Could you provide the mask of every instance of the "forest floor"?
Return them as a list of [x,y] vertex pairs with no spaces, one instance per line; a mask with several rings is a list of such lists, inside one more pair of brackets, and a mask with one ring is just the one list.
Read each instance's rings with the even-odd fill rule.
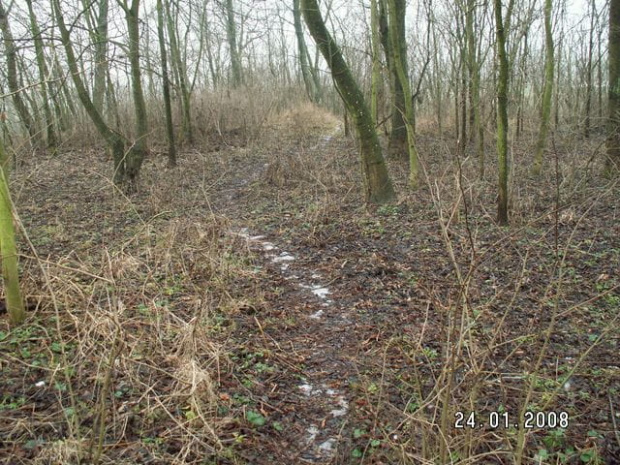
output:
[[364,207],[355,142],[342,137],[338,121],[329,115],[304,109],[285,115],[250,146],[228,140],[215,151],[196,150],[181,152],[178,169],[166,170],[164,154],[154,153],[144,166],[140,191],[129,199],[114,189],[109,180],[111,162],[100,152],[75,151],[29,159],[13,176],[14,200],[26,233],[21,235],[23,286],[31,314],[25,326],[9,330],[6,315],[0,319],[0,463],[229,464],[323,464],[512,463],[521,448],[524,463],[620,463],[620,273],[620,186],[597,175],[596,142],[559,142],[549,156],[560,161],[540,180],[527,176],[528,150],[515,151],[516,168],[510,228],[495,225],[494,163],[489,162],[486,180],[478,180],[475,156],[463,160],[460,175],[450,142],[420,134],[419,143],[427,176],[416,191],[406,187],[406,164],[392,159],[389,164],[400,197],[396,204]]

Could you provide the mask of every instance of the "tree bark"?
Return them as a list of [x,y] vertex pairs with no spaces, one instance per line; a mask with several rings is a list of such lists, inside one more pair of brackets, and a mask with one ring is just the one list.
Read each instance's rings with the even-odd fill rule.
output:
[[162,0],[157,0],[157,18],[158,22],[157,27],[158,37],[161,59],[162,84],[166,123],[166,131],[168,143],[168,167],[174,167],[177,165],[176,156],[176,152],[173,121],[172,114],[172,108],[167,60],[167,56],[165,44],[164,29],[164,17]]
[[232,75],[232,87],[239,87],[243,82],[242,70],[237,41],[237,37],[234,6],[233,0],[226,0],[226,17],[227,15],[226,31],[229,48],[229,52],[231,61]]
[[373,119],[367,106],[363,95],[343,57],[339,48],[327,30],[316,0],[301,0],[301,6],[302,12],[308,28],[330,69],[333,77],[336,88],[342,99],[348,112],[353,119],[360,141],[360,155],[366,190],[365,195],[366,201],[372,203],[385,203],[393,200],[395,196],[393,188],[381,150]]
[[48,97],[48,91],[51,91],[51,86],[49,89],[48,71],[41,37],[41,33],[32,4],[32,0],[26,0],[29,14],[31,30],[35,47],[35,51],[40,83],[40,89],[44,112],[47,140],[47,148],[54,151],[58,143],[53,116]]
[[112,130],[106,123],[101,115],[95,107],[82,80],[76,57],[73,48],[69,31],[66,26],[60,5],[60,0],[52,0],[54,10],[56,19],[67,58],[67,64],[78,96],[85,110],[91,119],[97,130],[106,142],[114,158],[114,173],[113,178],[116,185],[122,185],[125,181],[125,153],[126,139],[120,134]]
[[8,18],[8,13],[0,0],[0,29],[2,32],[5,49],[7,72],[7,82],[14,106],[23,124],[27,131],[31,141],[35,145],[39,142],[35,123],[30,113],[26,104],[22,98],[17,72],[17,51]]
[[620,171],[620,0],[610,0],[609,15],[609,31],[608,64],[609,68],[608,97],[608,131],[609,135],[607,139],[607,157],[605,166],[605,170],[609,175],[613,171],[617,172]]
[[500,225],[508,225],[508,176],[509,178],[507,137],[508,131],[508,117],[507,113],[508,97],[509,65],[506,50],[506,41],[502,11],[502,0],[494,0],[495,17],[496,27],[496,37],[497,55],[499,63],[499,67],[497,83],[497,146],[499,170],[498,185],[498,211],[497,220]]
[[389,138],[388,152],[392,155],[407,158],[407,132],[404,117],[406,109],[404,92],[394,59],[395,53],[394,46],[391,37],[391,31],[394,30],[397,36],[398,54],[401,58],[401,65],[408,77],[406,57],[405,16],[406,10],[406,0],[395,0],[396,20],[390,22],[388,0],[380,0],[380,12],[379,21],[382,43],[386,57],[390,79],[389,80],[392,91],[392,101],[391,128]]
[[[409,175],[409,183],[411,187],[417,187],[418,183],[418,156],[415,141],[415,137],[413,124],[414,114],[413,105],[408,75],[406,71],[406,66],[402,65],[407,60],[400,55],[404,47],[400,47],[398,42],[401,38],[400,33],[396,28],[391,28],[391,46],[396,74],[397,80],[400,84],[404,98],[404,110],[403,121],[406,131],[406,138],[407,152],[410,164]],[[397,5],[397,0],[387,0],[388,4],[390,23],[398,23],[398,14],[404,14]]]
[[137,187],[138,178],[142,164],[148,153],[148,118],[142,84],[140,61],[139,20],[139,8],[140,0],[133,0],[130,7],[124,6],[129,38],[129,56],[134,112],[136,120],[136,139],[127,156],[126,166],[127,186],[130,192],[135,191]]
[[0,252],[2,264],[2,278],[5,290],[5,299],[11,325],[17,325],[23,322],[26,317],[25,311],[19,284],[19,271],[17,249],[15,242],[15,234],[13,222],[13,209],[9,191],[8,172],[8,158],[6,155],[2,138],[0,138]]
[[313,102],[318,102],[318,93],[316,88],[310,71],[307,48],[305,42],[301,19],[300,0],[293,0],[293,7],[294,27],[297,41],[300,67],[302,76],[308,97]]
[[93,96],[93,103],[98,111],[103,114],[103,105],[105,97],[108,66],[107,56],[108,44],[108,19],[109,5],[108,0],[100,0],[97,21],[97,25],[94,37],[95,41],[94,45],[95,53],[94,79]]
[[[181,97],[182,129],[183,139],[193,145],[194,139],[191,111],[191,92],[188,84],[187,67],[182,58],[177,36],[175,24],[170,6],[170,0],[165,0],[165,5],[167,20],[167,25],[170,47],[171,60],[176,74]],[[209,27],[205,23],[205,27]]]
[[543,161],[543,154],[545,149],[550,122],[552,102],[553,85],[555,76],[554,61],[554,46],[551,21],[552,11],[552,0],[545,0],[544,18],[546,51],[545,60],[545,80],[542,101],[541,118],[533,168],[532,173],[537,176],[541,174]]
[[484,138],[484,130],[482,125],[480,93],[480,65],[477,50],[477,44],[475,26],[475,14],[476,4],[475,0],[467,0],[466,25],[466,37],[468,46],[469,82],[470,91],[471,123],[472,135],[476,145],[476,149],[479,160],[479,175],[481,179],[484,177],[485,165]]

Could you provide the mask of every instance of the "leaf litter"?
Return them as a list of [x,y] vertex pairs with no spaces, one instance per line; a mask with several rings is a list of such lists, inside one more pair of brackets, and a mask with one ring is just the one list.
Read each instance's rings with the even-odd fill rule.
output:
[[[494,203],[493,183],[481,183],[466,213],[452,184],[445,182],[441,210],[456,213],[446,228],[455,259],[448,253],[429,188],[406,192],[406,168],[393,160],[390,167],[403,194],[398,205],[370,208],[360,206],[361,190],[354,144],[332,133],[303,145],[292,142],[279,153],[257,147],[210,154],[182,153],[179,172],[165,172],[159,159],[145,165],[141,191],[130,201],[115,194],[105,177],[111,163],[96,153],[70,152],[59,158],[38,158],[23,170],[37,170],[37,183],[23,183],[18,171],[16,206],[41,263],[24,247],[22,260],[24,289],[38,304],[27,329],[1,330],[2,400],[0,415],[0,463],[73,463],[93,457],[103,417],[102,463],[281,463],[416,463],[410,457],[437,446],[426,428],[442,410],[434,394],[450,355],[448,339],[466,337],[463,353],[453,360],[452,413],[466,406],[481,416],[496,412],[517,412],[525,385],[533,385],[533,409],[571,413],[571,423],[551,445],[549,428],[537,428],[528,433],[526,453],[533,457],[542,446],[552,454],[594,450],[609,464],[618,459],[617,431],[620,382],[618,359],[618,267],[620,256],[617,185],[602,189],[600,179],[588,179],[581,193],[563,199],[562,214],[555,214],[556,200],[542,188],[536,202],[517,208],[511,230],[496,228],[485,210]],[[504,463],[487,423],[470,452]],[[465,433],[450,427],[444,434],[456,450],[464,450]],[[459,285],[456,266],[467,271],[468,286]],[[459,312],[467,316],[462,330],[452,325]],[[421,153],[432,153],[432,143],[421,138]],[[535,374],[530,371],[546,343],[546,349]],[[433,167],[444,164],[440,154],[427,160]],[[540,187],[525,178],[532,193]],[[555,311],[552,333],[544,338]],[[471,399],[472,385],[480,392]]]

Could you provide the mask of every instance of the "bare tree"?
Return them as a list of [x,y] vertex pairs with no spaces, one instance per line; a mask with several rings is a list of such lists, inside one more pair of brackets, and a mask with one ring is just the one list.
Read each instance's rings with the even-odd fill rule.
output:
[[[389,71],[389,80],[392,91],[392,103],[391,126],[389,140],[389,153],[406,158],[408,153],[408,145],[407,132],[404,117],[406,111],[405,94],[402,87],[402,83],[398,76],[398,68],[402,68],[408,78],[407,54],[405,30],[406,0],[395,0],[395,13],[391,21],[389,15],[389,0],[379,0],[379,23],[381,34],[381,42],[383,46]],[[400,57],[401,61],[398,67],[394,60],[395,55]],[[397,35],[396,45],[393,46],[392,33]],[[399,50],[392,50],[395,46]]]
[[235,10],[233,0],[226,0],[226,29],[232,72],[232,87],[239,87],[243,82],[243,76],[240,56],[237,43],[237,29],[235,17]]
[[39,73],[41,99],[43,104],[47,139],[47,147],[54,150],[58,144],[52,112],[48,95],[52,90],[49,86],[48,69],[46,61],[41,33],[33,7],[32,0],[26,0],[29,14],[30,26],[35,47],[36,60]]
[[18,78],[17,65],[18,67],[17,50],[8,19],[8,13],[1,0],[0,1],[0,29],[2,33],[5,49],[7,72],[7,82],[14,106],[21,120],[29,135],[31,142],[35,144],[39,142],[39,138],[34,120],[22,96],[22,90]]
[[[185,141],[192,145],[194,140],[191,111],[191,92],[187,68],[187,63],[182,56],[177,33],[178,11],[171,9],[171,0],[164,0],[167,28],[170,45],[170,52],[172,64],[177,81],[181,99],[180,98],[182,117],[182,134]],[[200,29],[207,28],[207,24],[202,24]]]
[[335,85],[346,107],[347,111],[354,121],[360,140],[360,155],[366,190],[366,201],[373,203],[386,203],[396,198],[382,153],[372,116],[367,106],[363,95],[342,55],[341,51],[326,28],[316,0],[302,0],[301,7],[304,18],[309,30],[331,71]]
[[125,13],[129,39],[129,57],[131,73],[132,93],[134,108],[136,131],[136,139],[127,156],[126,165],[127,186],[129,191],[134,191],[137,187],[137,182],[142,163],[148,152],[148,119],[145,100],[142,85],[140,58],[139,4],[140,6],[140,0],[132,0],[130,7],[125,0],[118,0],[119,4]]
[[[509,175],[508,162],[508,143],[507,139],[508,131],[508,106],[509,64],[506,49],[506,35],[504,27],[504,21],[501,0],[494,0],[494,8],[496,27],[496,42],[498,62],[497,95],[497,146],[499,170],[498,187],[498,211],[497,220],[500,225],[508,225],[508,179]],[[511,11],[510,7],[507,14],[506,23],[509,23]]]
[[174,167],[177,165],[176,156],[176,151],[172,113],[172,108],[167,60],[167,54],[165,45],[164,24],[164,14],[162,0],[157,0],[157,16],[158,20],[157,27],[161,59],[162,84],[166,123],[166,132],[168,143],[168,167]]
[[608,121],[608,129],[606,171],[609,173],[620,170],[620,0],[610,0],[609,7],[609,39],[608,54],[609,76],[608,81],[609,91],[608,100],[609,98],[608,109],[609,114]]
[[554,46],[551,21],[552,11],[552,0],[545,0],[544,14],[546,54],[545,55],[545,76],[541,112],[541,118],[533,168],[532,170],[534,175],[539,175],[542,169],[543,157],[550,121],[552,101],[553,84],[555,75],[554,64]]
[[69,30],[66,26],[63,13],[60,4],[60,0],[52,0],[56,20],[61,36],[67,59],[67,63],[78,97],[91,120],[100,134],[104,139],[114,159],[114,183],[121,186],[125,181],[125,149],[127,141],[123,135],[110,128],[94,105],[84,84],[73,47]]
[[16,325],[21,323],[25,320],[26,316],[19,283],[19,272],[17,248],[15,242],[15,237],[13,211],[9,189],[8,174],[9,170],[8,158],[6,154],[3,140],[0,137],[0,253],[2,265],[2,278],[4,286],[6,303],[11,324]]

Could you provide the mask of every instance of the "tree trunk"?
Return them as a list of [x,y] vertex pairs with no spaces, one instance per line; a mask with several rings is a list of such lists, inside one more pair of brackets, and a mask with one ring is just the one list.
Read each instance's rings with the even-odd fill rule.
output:
[[232,86],[237,87],[241,85],[243,81],[242,69],[241,64],[237,42],[235,15],[233,0],[226,0],[226,31],[229,48],[229,52],[231,61],[232,75]]
[[376,125],[378,122],[378,91],[381,78],[380,42],[379,29],[379,16],[377,0],[371,0],[370,6],[371,10],[371,21],[370,25],[371,33],[370,39],[371,43],[372,64],[371,85],[371,113]]
[[183,139],[192,145],[194,141],[191,113],[191,91],[188,84],[187,69],[186,63],[182,60],[175,24],[170,6],[170,0],[165,0],[168,33],[170,44],[170,50],[173,68],[177,78],[181,99],[182,129]]
[[15,242],[15,234],[13,222],[13,212],[9,189],[8,174],[8,162],[2,138],[0,138],[0,252],[2,264],[2,276],[5,292],[5,299],[11,325],[17,325],[23,322],[26,317],[24,306],[19,285],[19,273],[17,249]]
[[317,0],[301,0],[301,7],[304,18],[308,28],[330,69],[337,89],[348,111],[354,122],[360,141],[360,155],[366,190],[365,195],[366,201],[373,203],[385,203],[395,199],[395,194],[393,188],[382,153],[372,116],[365,102],[364,96],[352,75],[344,59],[340,50],[327,30],[319,9]]
[[542,102],[541,120],[535,154],[534,164],[532,169],[532,173],[537,176],[541,174],[543,159],[543,154],[545,149],[551,114],[553,85],[555,75],[554,64],[554,45],[553,41],[551,20],[552,12],[552,0],[545,0],[544,18],[546,51],[545,60],[545,78]]
[[497,146],[499,170],[498,187],[498,213],[497,220],[500,225],[508,225],[508,179],[509,175],[508,164],[508,148],[507,144],[508,124],[508,117],[507,113],[508,99],[509,66],[506,51],[506,41],[502,13],[502,0],[494,0],[495,17],[496,27],[497,55],[499,63],[499,73],[497,83]]
[[405,97],[394,59],[395,53],[391,35],[393,29],[398,37],[398,54],[401,58],[401,65],[408,77],[406,58],[405,21],[406,4],[405,0],[395,0],[397,15],[395,22],[389,19],[389,0],[380,0],[380,10],[379,23],[382,43],[388,64],[389,80],[392,91],[392,102],[391,125],[388,150],[390,154],[403,158],[407,158],[407,132],[404,117],[406,109],[405,102]]
[[468,49],[468,53],[470,97],[471,123],[472,137],[475,141],[477,154],[479,159],[479,175],[481,179],[484,177],[485,164],[484,151],[484,132],[481,121],[480,94],[480,66],[476,50],[477,46],[475,26],[475,14],[476,2],[473,0],[467,0],[466,25],[466,37]]
[[620,0],[610,0],[609,19],[609,39],[608,54],[609,76],[608,89],[609,95],[608,110],[609,114],[608,121],[607,157],[605,169],[609,175],[613,171],[620,171]]
[[17,72],[17,51],[9,23],[8,14],[0,0],[0,29],[2,32],[5,49],[7,71],[7,83],[12,96],[13,103],[17,112],[23,124],[27,131],[31,141],[35,145],[39,142],[35,123],[30,113],[26,104],[22,98]]
[[308,58],[308,53],[304,38],[304,36],[301,19],[300,0],[293,0],[293,5],[294,27],[297,41],[300,67],[302,76],[308,97],[313,102],[317,102],[318,98],[317,92],[310,72]]
[[[399,82],[404,98],[405,110],[403,121],[405,125],[407,150],[410,165],[409,176],[409,183],[411,187],[417,187],[418,183],[418,156],[415,142],[414,125],[413,127],[414,112],[409,80],[406,67],[402,64],[406,62],[406,58],[400,55],[404,47],[399,46],[398,41],[401,40],[401,33],[395,28],[391,28],[390,32],[391,46],[397,81]],[[403,13],[397,5],[397,0],[388,0],[388,4],[390,24],[397,24],[398,15]]]
[[126,167],[126,172],[129,192],[136,191],[138,178],[142,164],[148,152],[148,118],[142,85],[140,61],[139,18],[139,8],[140,0],[133,0],[130,7],[124,6],[129,38],[129,58],[131,74],[132,92],[136,122],[136,139],[127,156]]
[[172,108],[167,60],[167,56],[165,44],[164,29],[164,17],[162,0],[157,0],[157,30],[160,50],[163,94],[166,122],[166,129],[168,144],[168,167],[173,167],[177,166],[176,155],[173,120],[172,115]]
[[101,115],[95,107],[82,80],[76,57],[73,48],[69,31],[66,26],[60,5],[60,0],[52,0],[53,6],[61,36],[67,59],[67,63],[78,97],[97,130],[107,143],[109,149],[112,153],[114,160],[114,174],[113,178],[116,185],[122,185],[125,180],[125,153],[126,139],[120,134],[112,130],[106,123]]
[[93,94],[93,103],[98,111],[103,115],[103,105],[105,97],[108,66],[107,52],[108,48],[108,19],[109,5],[108,0],[100,0],[98,13],[94,47],[95,51],[94,81]]
[[591,0],[590,13],[591,18],[589,35],[588,52],[586,67],[586,97],[585,108],[584,131],[584,138],[588,139],[590,137],[591,125],[592,90],[592,69],[593,65],[594,43],[595,15],[596,17],[595,2]]
[[41,32],[38,24],[32,4],[32,0],[26,0],[29,14],[31,30],[35,48],[36,60],[39,73],[40,89],[44,112],[47,140],[47,147],[54,152],[58,143],[53,116],[48,97],[48,91],[52,91],[48,86],[48,73],[41,36]]

